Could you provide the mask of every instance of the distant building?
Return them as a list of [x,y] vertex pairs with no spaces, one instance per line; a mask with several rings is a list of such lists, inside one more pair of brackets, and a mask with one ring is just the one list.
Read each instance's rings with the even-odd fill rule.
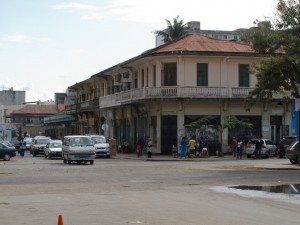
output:
[[[201,30],[200,23],[200,21],[191,21],[187,23],[188,30],[188,34],[200,34],[205,36],[223,40],[238,41],[240,41],[242,34],[249,29],[244,28],[240,28],[232,31],[218,30]],[[157,47],[164,44],[164,43],[161,36],[156,36],[156,47]]]
[[66,93],[55,93],[55,100],[54,100],[56,104],[64,104],[65,103]]
[[0,105],[20,105],[24,103],[25,101],[25,91],[14,91],[13,88],[8,89],[10,90],[4,90],[0,91]]
[[64,111],[65,107],[65,105],[61,104],[28,104],[23,107],[10,113],[10,115],[5,116],[10,119],[11,123],[18,124],[19,124],[18,130],[22,134],[26,133],[25,132],[31,136],[41,135],[45,134],[45,129],[44,118],[51,116],[53,116]]

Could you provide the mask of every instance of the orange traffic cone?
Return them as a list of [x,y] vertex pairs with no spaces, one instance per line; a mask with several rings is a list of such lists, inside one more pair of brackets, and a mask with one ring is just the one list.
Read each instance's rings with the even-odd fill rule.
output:
[[63,222],[62,215],[59,215],[58,218],[58,225],[63,225]]

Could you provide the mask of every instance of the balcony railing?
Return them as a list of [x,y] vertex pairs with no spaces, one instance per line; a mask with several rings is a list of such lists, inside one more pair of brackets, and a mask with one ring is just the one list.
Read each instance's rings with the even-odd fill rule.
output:
[[152,87],[140,88],[126,91],[103,97],[100,98],[100,108],[118,105],[130,101],[142,99],[169,98],[169,99],[174,98],[227,98],[246,97],[252,89],[250,88],[237,88],[215,87],[184,87],[173,86],[169,87]]
[[[108,107],[115,106],[143,99],[145,100],[148,99],[165,98],[169,99],[176,98],[207,98],[211,99],[242,98],[246,97],[253,88],[241,87],[237,88],[217,87],[187,87],[169,86],[167,87],[151,87],[139,88],[120,92],[105,96],[95,100],[87,101],[73,105],[66,106],[66,112],[71,114],[72,112],[96,108],[103,108]],[[283,98],[283,95],[277,94],[273,96],[278,99]]]

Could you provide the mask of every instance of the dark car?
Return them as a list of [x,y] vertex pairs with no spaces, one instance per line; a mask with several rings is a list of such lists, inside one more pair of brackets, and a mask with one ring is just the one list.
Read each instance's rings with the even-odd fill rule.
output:
[[298,153],[300,149],[300,142],[298,141],[295,142],[291,145],[289,145],[289,149],[288,147],[286,154],[286,158],[289,159],[292,164],[296,164],[298,162],[298,158],[299,154],[298,156],[299,153]]
[[15,147],[11,147],[6,144],[3,142],[1,143],[0,144],[0,158],[5,160],[6,161],[10,160],[12,157],[16,156],[16,151]]

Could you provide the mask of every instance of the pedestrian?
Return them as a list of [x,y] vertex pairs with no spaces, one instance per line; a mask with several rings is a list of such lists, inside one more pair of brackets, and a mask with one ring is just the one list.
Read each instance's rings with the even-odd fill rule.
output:
[[142,136],[141,136],[137,143],[136,149],[137,153],[137,156],[140,157],[142,153],[142,149],[144,148],[145,142]]
[[19,153],[22,158],[23,158],[25,154],[26,144],[26,143],[23,138],[22,138],[19,144],[20,148],[19,146]]
[[255,151],[255,155],[254,159],[261,159],[261,149],[264,143],[262,139],[262,135],[259,135],[258,139],[256,141]]
[[186,138],[187,137],[182,137],[182,139],[180,143],[180,158],[186,158],[186,155],[188,142]]
[[241,160],[242,158],[243,151],[245,142],[243,141],[245,140],[240,140],[239,142],[238,140],[237,151],[237,159]]
[[188,143],[189,149],[189,157],[195,157],[196,152],[196,148],[197,144],[195,136],[192,136],[189,141],[189,145]]
[[236,156],[237,148],[238,144],[237,139],[234,137],[233,136],[231,147],[232,145],[232,153],[235,158]]
[[147,157],[150,158],[152,157],[152,149],[151,151],[152,144],[152,140],[148,135],[147,140]]

